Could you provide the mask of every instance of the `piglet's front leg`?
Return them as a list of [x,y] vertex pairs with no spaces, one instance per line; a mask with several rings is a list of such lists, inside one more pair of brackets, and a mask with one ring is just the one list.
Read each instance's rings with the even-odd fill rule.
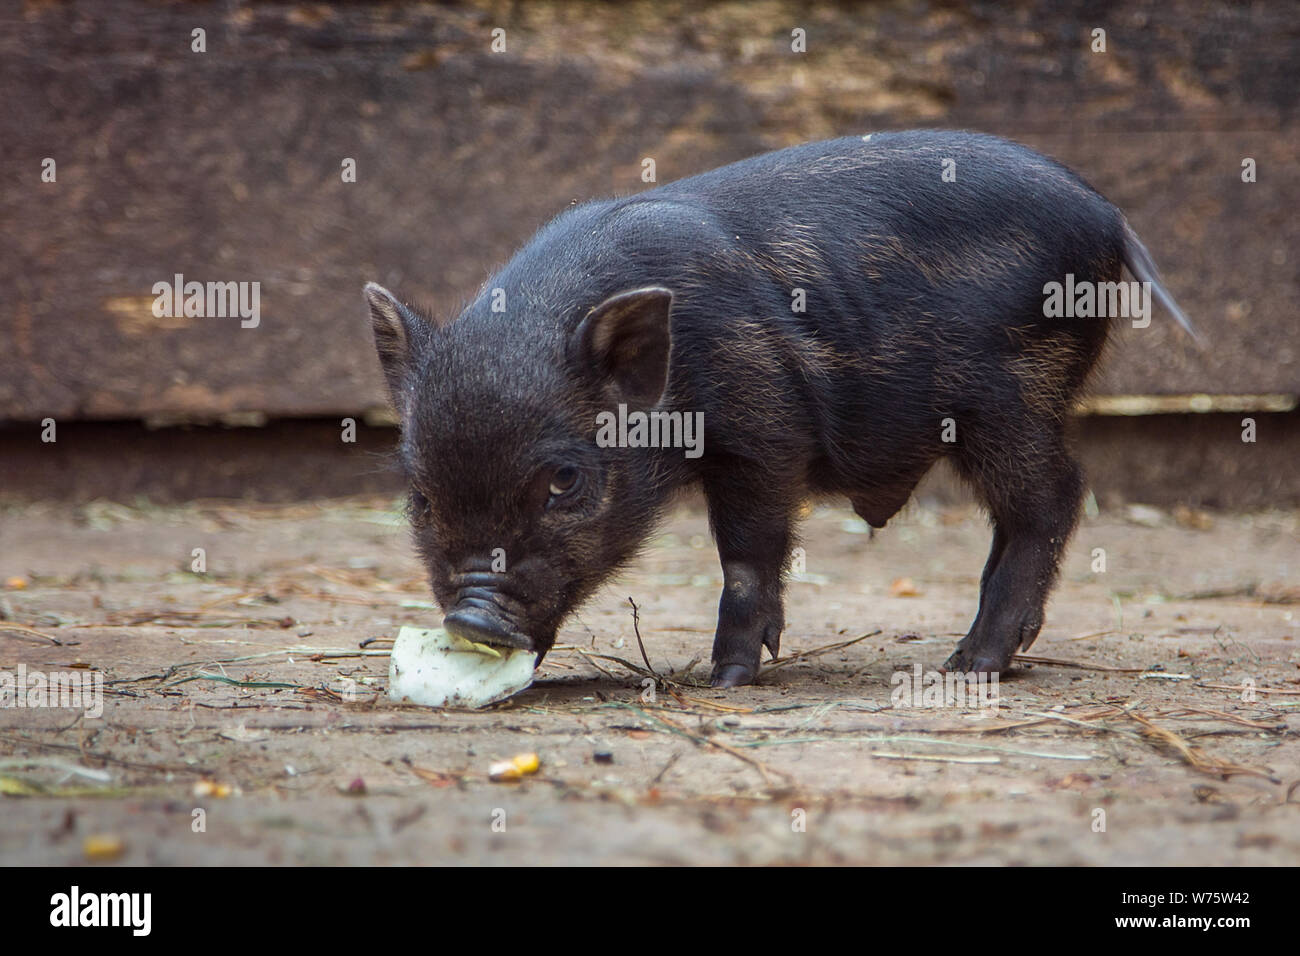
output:
[[706,486],[710,520],[722,564],[724,583],[713,650],[711,684],[715,687],[731,687],[753,683],[758,674],[762,647],[766,646],[774,658],[778,653],[784,621],[783,606],[784,572],[790,553],[792,520],[784,504],[759,497],[753,487]]

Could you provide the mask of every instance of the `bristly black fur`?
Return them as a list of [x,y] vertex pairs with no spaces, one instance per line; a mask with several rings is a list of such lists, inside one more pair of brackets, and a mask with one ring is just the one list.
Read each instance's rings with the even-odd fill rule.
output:
[[[946,665],[960,671],[997,671],[1034,640],[1085,486],[1064,439],[1065,417],[1107,342],[1110,318],[1052,318],[1044,308],[1046,284],[1117,282],[1125,263],[1190,330],[1122,214],[1074,172],[1024,147],[980,134],[920,131],[833,140],[777,151],[635,195],[572,207],[540,230],[448,325],[437,327],[380,290],[369,294],[381,356],[403,424],[402,458],[420,507],[415,532],[437,596],[459,627],[546,652],[562,619],[635,552],[676,489],[701,484],[725,575],[713,655],[715,685],[753,681],[764,644],[775,655],[783,625],[783,580],[801,502],[818,495],[843,495],[872,527],[883,527],[938,458],[949,458],[989,509],[995,527],[974,624]],[[679,448],[602,448],[595,441],[598,413],[628,404],[704,416],[704,454],[691,459]]]

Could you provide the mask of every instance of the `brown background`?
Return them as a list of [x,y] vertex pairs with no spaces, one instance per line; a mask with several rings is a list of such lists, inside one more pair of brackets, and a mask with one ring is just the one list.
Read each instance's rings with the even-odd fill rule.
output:
[[[277,415],[337,414],[383,403],[358,290],[371,277],[447,313],[533,230],[572,199],[640,188],[639,160],[651,155],[664,182],[766,149],[814,138],[917,125],[968,127],[1013,136],[1067,161],[1125,209],[1212,346],[1199,355],[1164,316],[1144,334],[1126,334],[1100,383],[1103,392],[1300,392],[1300,292],[1297,285],[1296,70],[1300,47],[1295,5],[1003,3],[963,7],[913,3],[819,6],[789,3],[727,4],[314,5],[103,2],[6,5],[0,29],[6,107],[0,133],[8,155],[2,213],[9,250],[0,263],[0,416],[113,418],[254,411]],[[263,321],[255,331],[223,319],[154,319],[151,286],[177,272],[190,279],[261,281]],[[39,182],[40,160],[58,161],[58,183]],[[507,29],[507,53],[488,52],[494,26]],[[808,53],[789,51],[793,26],[807,30]],[[1090,30],[1106,28],[1108,53],[1090,52]],[[359,182],[341,183],[342,158],[357,159]],[[193,27],[207,29],[207,53],[189,52]],[[1258,183],[1240,182],[1244,156],[1257,159]]]
[[[1200,352],[1162,311],[1146,331],[1125,330],[1097,384],[1100,394],[1300,394],[1300,309],[1296,101],[1300,38],[1295,4],[1170,2],[842,3],[226,4],[113,1],[90,4],[14,3],[0,9],[0,140],[5,178],[0,204],[6,247],[0,259],[0,421],[31,424],[43,418],[242,423],[365,413],[385,404],[359,288],[373,278],[446,315],[541,224],[573,200],[640,189],[640,159],[654,157],[661,183],[764,150],[817,138],[912,126],[966,127],[1006,135],[1044,150],[1078,169],[1125,211],[1160,263],[1169,285],[1211,344]],[[179,272],[188,280],[261,282],[261,327],[241,330],[237,319],[154,319],[151,287]],[[40,183],[41,159],[57,159],[58,183]],[[507,29],[507,53],[489,52],[492,28]],[[791,53],[790,30],[806,29],[808,53]],[[356,158],[358,182],[341,182],[342,158]],[[1107,30],[1107,53],[1090,52],[1091,30]],[[189,51],[194,27],[207,30],[207,53]],[[1258,182],[1241,182],[1241,160],[1257,160]],[[1294,413],[1278,427],[1295,439]]]

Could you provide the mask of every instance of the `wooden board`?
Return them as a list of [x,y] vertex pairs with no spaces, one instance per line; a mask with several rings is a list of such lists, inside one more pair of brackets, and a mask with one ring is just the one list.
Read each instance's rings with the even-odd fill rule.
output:
[[[252,412],[272,417],[352,414],[384,402],[359,289],[372,278],[447,315],[535,228],[574,200],[640,189],[640,159],[653,156],[662,182],[803,139],[910,126],[970,127],[1012,136],[1066,160],[1124,208],[1210,345],[1199,353],[1166,316],[1120,336],[1097,386],[1103,394],[1300,394],[1300,192],[1295,96],[1300,49],[1292,5],[1134,1],[1098,17],[1086,3],[988,3],[961,10],[918,3],[855,5],[643,3],[244,5],[107,0],[93,4],[11,3],[0,9],[0,146],[6,183],[0,197],[0,421],[57,418],[204,420]],[[154,318],[152,286],[179,273],[191,280],[260,282],[261,325],[245,329],[233,318]],[[1089,50],[1092,28],[1106,28],[1108,53]],[[1241,182],[1242,157],[1256,159],[1258,182]],[[807,30],[807,53],[790,52],[793,28]],[[43,158],[57,160],[57,183],[40,182]],[[206,29],[207,53],[191,52],[192,29]],[[506,29],[506,53],[489,50],[494,27]],[[356,159],[357,183],[341,181],[343,159]]]

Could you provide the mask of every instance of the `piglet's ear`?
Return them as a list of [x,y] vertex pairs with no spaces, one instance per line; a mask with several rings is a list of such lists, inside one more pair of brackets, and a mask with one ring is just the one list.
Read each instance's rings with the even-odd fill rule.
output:
[[579,367],[590,371],[615,390],[619,397],[632,405],[647,408],[657,404],[663,395],[668,379],[671,344],[670,313],[673,293],[663,287],[646,287],[614,295],[596,306],[583,320],[572,334],[571,353]]
[[390,291],[372,282],[365,285],[364,294],[369,307],[375,344],[394,406],[401,414],[404,409],[403,392],[415,353],[428,342],[433,327],[411,307],[399,301]]

